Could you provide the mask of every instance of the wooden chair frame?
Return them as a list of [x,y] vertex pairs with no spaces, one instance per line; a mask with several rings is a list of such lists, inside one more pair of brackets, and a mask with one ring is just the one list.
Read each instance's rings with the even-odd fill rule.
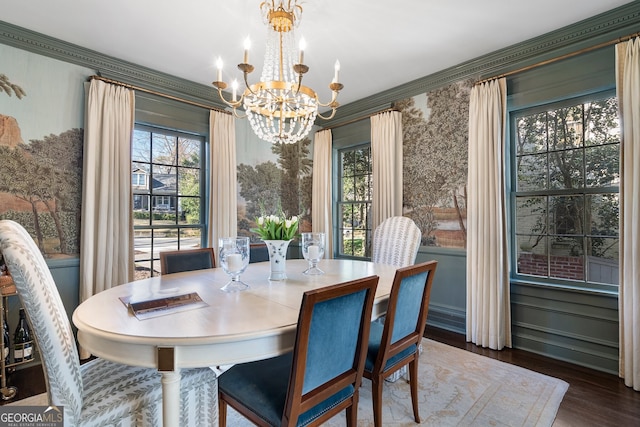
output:
[[[382,391],[384,380],[407,364],[409,365],[409,379],[413,411],[416,424],[420,422],[417,394],[418,390],[418,362],[420,351],[416,351],[408,357],[385,371],[384,369],[389,359],[412,346],[419,348],[425,331],[430,296],[434,274],[437,266],[437,261],[431,261],[401,268],[396,271],[387,309],[382,337],[379,349],[372,372],[363,371],[363,376],[371,380],[374,416],[374,425],[378,427],[382,426]],[[427,271],[426,283],[423,294],[415,331],[393,343],[391,341],[394,322],[397,310],[402,308],[398,306],[398,298],[402,281],[406,278]]]
[[161,274],[172,274],[170,273],[166,273],[169,269],[169,263],[168,258],[178,255],[181,256],[186,256],[196,254],[204,253],[208,253],[211,259],[212,267],[216,267],[215,260],[216,260],[215,255],[214,249],[210,247],[200,248],[184,250],[164,251],[160,252],[160,258]]

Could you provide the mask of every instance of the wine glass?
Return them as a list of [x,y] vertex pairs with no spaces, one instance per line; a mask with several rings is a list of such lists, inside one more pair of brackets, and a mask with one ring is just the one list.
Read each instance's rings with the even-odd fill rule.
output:
[[317,267],[318,262],[324,257],[325,233],[320,233],[306,232],[301,234],[302,244],[302,252],[303,256],[309,263],[309,268],[303,272],[303,274],[310,275],[320,275],[325,273]]
[[249,286],[240,280],[240,274],[244,272],[249,263],[250,254],[249,249],[249,237],[228,237],[219,239],[219,257],[221,265],[224,271],[231,276],[231,280],[226,285],[221,288],[222,291],[229,292],[235,292],[247,289]]

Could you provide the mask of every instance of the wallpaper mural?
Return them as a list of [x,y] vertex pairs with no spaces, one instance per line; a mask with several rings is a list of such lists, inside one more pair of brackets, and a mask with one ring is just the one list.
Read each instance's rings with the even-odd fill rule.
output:
[[422,231],[422,245],[458,248],[466,248],[466,215],[468,139],[468,117],[470,92],[474,82],[467,80],[434,90],[424,95],[397,101],[393,106],[403,112],[403,161],[404,165],[403,186],[403,203],[404,215],[412,218]]
[[239,196],[238,201],[238,236],[250,236],[252,241],[260,242],[257,234],[251,232],[250,228],[256,227],[255,219],[264,214],[278,214],[282,212],[287,216],[297,215],[300,219],[300,232],[311,230],[312,158],[313,147],[310,139],[306,138],[294,144],[273,144],[257,139],[250,131],[240,139],[244,142],[239,143],[237,157],[238,164],[237,171]]
[[0,44],[0,57],[4,59],[0,65],[0,219],[12,219],[22,224],[29,232],[46,257],[76,257],[79,252],[79,231],[82,170],[83,114],[82,107],[84,103],[83,84],[90,72],[83,68],[9,47]]

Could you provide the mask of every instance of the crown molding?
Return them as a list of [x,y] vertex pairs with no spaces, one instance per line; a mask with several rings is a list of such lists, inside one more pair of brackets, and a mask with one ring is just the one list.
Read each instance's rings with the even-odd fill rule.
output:
[[0,20],[0,43],[45,56],[91,69],[93,74],[110,79],[156,92],[221,109],[227,108],[218,98],[216,90],[212,87],[180,78],[129,62],[105,55],[98,52],[56,39],[46,35],[22,28]]
[[[341,106],[333,119],[322,122],[323,127],[334,127],[387,108],[396,100],[410,97],[466,79],[482,79],[511,71],[549,59],[570,53],[637,32],[640,27],[640,1],[634,1],[627,4],[544,35],[525,41],[384,91],[366,98]],[[172,96],[222,109],[227,107],[218,98],[214,88],[150,69],[7,23],[0,20],[0,43],[88,68],[100,76]]]
[[638,32],[640,25],[640,1],[635,1],[630,3],[549,33],[508,47],[384,91],[340,107],[332,119],[323,123],[324,127],[334,127],[353,121],[389,107],[394,101],[407,98],[467,79],[481,80],[492,76],[496,76],[550,59],[574,52]]

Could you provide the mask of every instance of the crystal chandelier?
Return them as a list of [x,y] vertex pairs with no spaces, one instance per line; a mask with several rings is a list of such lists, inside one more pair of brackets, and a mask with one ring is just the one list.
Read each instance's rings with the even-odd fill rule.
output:
[[[238,113],[237,109],[242,105],[254,132],[259,138],[272,143],[294,143],[304,138],[312,128],[316,117],[327,120],[333,117],[338,107],[337,96],[343,85],[338,82],[340,62],[336,61],[334,78],[329,87],[332,92],[331,101],[325,104],[319,102],[316,91],[302,84],[303,75],[310,69],[304,63],[304,40],[300,40],[299,51],[296,47],[294,28],[300,21],[302,9],[297,0],[267,0],[260,3],[260,9],[268,29],[266,49],[262,73],[259,83],[249,84],[247,75],[255,69],[248,61],[249,47],[249,39],[245,41],[243,62],[237,65],[242,72],[246,88],[238,98],[238,80],[233,80],[231,100],[225,99],[222,91],[228,86],[222,79],[222,59],[217,59],[217,79],[212,83],[224,103],[230,106],[237,117],[246,117]],[[324,116],[318,112],[319,107],[327,107],[331,109],[328,116]]]

